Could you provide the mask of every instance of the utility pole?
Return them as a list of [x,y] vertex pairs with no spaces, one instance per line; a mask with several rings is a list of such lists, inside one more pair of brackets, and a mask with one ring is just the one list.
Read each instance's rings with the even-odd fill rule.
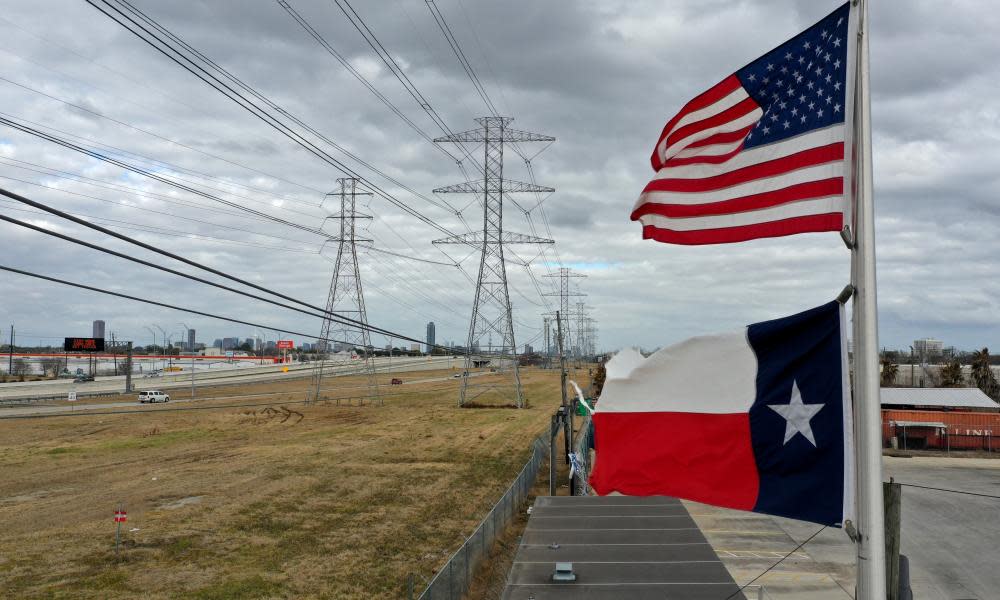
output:
[[11,327],[10,340],[9,355],[8,374],[12,374],[12,364],[14,347],[15,335],[14,325],[12,322]]
[[126,349],[127,351],[125,365],[126,376],[125,383],[125,392],[128,393],[132,391],[132,362],[133,342],[128,340]]
[[550,369],[551,365],[552,352],[551,349],[551,334],[550,325],[551,327],[550,317],[544,315],[543,320],[543,326],[545,346],[545,355],[546,359],[545,364],[545,368]]
[[572,431],[573,431],[571,406],[570,408],[567,395],[567,377],[566,358],[563,343],[562,313],[558,310],[556,314],[558,339],[560,356],[561,403],[564,413],[564,431],[565,453],[567,464],[569,460],[569,453],[572,447]]
[[[311,401],[316,403],[321,397],[322,380],[326,356],[331,346],[330,339],[334,337],[347,344],[348,364],[355,348],[361,347],[364,357],[363,372],[367,374],[369,402],[382,404],[375,373],[375,367],[366,312],[362,282],[358,263],[357,242],[374,242],[370,239],[357,237],[356,222],[360,219],[372,219],[372,216],[356,212],[357,197],[372,194],[357,190],[358,178],[342,178],[337,180],[340,186],[339,195],[341,208],[340,212],[326,218],[340,220],[339,236],[330,239],[339,243],[335,265],[329,289],[326,311],[317,343],[319,351],[317,359],[313,365]],[[355,326],[333,321],[329,313],[335,313],[349,317],[362,324]]]
[[[508,128],[513,118],[494,116],[475,119],[481,128],[438,138],[434,142],[481,143],[484,148],[483,179],[434,189],[434,193],[468,193],[481,195],[483,199],[483,230],[436,240],[434,244],[463,244],[480,250],[480,263],[466,348],[465,373],[477,366],[495,363],[499,371],[511,371],[511,378],[478,378],[462,377],[459,406],[475,400],[510,403],[523,408],[523,396],[520,382],[504,251],[505,245],[522,244],[553,244],[553,240],[503,230],[503,204],[505,195],[517,192],[554,192],[553,188],[503,179],[503,151],[505,143],[540,142],[554,142],[554,137]],[[474,345],[487,339],[487,346],[474,353]]]

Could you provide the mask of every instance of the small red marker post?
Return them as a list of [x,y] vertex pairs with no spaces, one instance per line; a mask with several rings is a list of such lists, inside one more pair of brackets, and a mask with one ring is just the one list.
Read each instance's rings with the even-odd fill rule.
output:
[[115,549],[117,557],[119,552],[121,524],[127,521],[127,514],[122,503],[119,503],[114,514],[114,520],[116,524],[116,544]]

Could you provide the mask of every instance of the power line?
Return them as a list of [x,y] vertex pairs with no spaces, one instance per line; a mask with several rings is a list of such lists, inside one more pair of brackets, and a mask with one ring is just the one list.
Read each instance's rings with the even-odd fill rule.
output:
[[908,483],[896,482],[903,486],[938,491],[973,496],[995,499],[1000,499],[1000,495],[994,495],[974,492],[959,490],[926,486]]
[[[60,48],[65,51],[126,80],[135,85],[159,94],[165,98],[192,111],[213,118],[203,107],[195,106],[164,91],[110,67],[65,45],[34,33],[1,16],[0,20],[28,35],[47,44]],[[85,81],[61,71],[4,48],[2,50],[25,61],[94,89],[102,91],[112,96],[118,101],[122,101],[144,109],[159,112],[159,110],[122,97],[119,93],[108,91],[90,82]],[[288,182],[305,189],[320,194],[325,193],[321,190],[293,182]],[[179,126],[178,122],[160,113],[158,117]],[[253,132],[243,132],[255,136],[261,140],[270,141],[265,137]]]
[[[117,292],[28,271],[11,267],[0,265],[0,270],[57,283],[68,286],[126,299],[210,318],[293,335],[326,342],[347,343],[343,340],[328,338],[323,338],[300,332],[266,325],[170,304]],[[427,344],[426,341],[404,336],[379,328],[370,327],[371,331],[399,339],[427,345],[433,348],[446,348],[437,344]]]
[[270,215],[180,183],[171,180],[136,166],[74,144],[68,141],[0,116],[0,124],[2,124],[86,155],[188,192],[238,209],[281,224],[325,237],[330,237],[320,230]]
[[457,40],[452,32],[439,8],[433,0],[426,0],[426,4],[434,19],[449,45],[465,71],[477,92],[486,105],[490,112],[494,117],[498,117],[499,114],[496,108],[467,58]]
[[[57,133],[69,138],[89,144],[89,149],[95,152],[99,151],[108,156],[120,158],[127,158],[138,163],[150,165],[155,169],[166,168],[176,172],[168,175],[164,174],[168,179],[196,185],[251,202],[275,206],[270,202],[238,194],[229,190],[214,186],[189,178],[183,177],[176,173],[190,174],[198,178],[218,182],[223,185],[233,185],[239,187],[247,187],[240,184],[195,170],[126,150],[82,136],[77,135],[21,117],[0,111],[0,115],[22,125],[26,123],[34,126],[37,130],[46,132],[53,137],[59,137],[50,132]],[[287,207],[279,207],[279,209],[303,215],[315,219],[315,215]],[[266,191],[281,201],[290,199]],[[312,206],[312,203],[297,199],[294,201]]]
[[[67,180],[103,189],[133,194],[141,198],[158,200],[165,203],[194,208],[203,211],[232,216],[264,222],[270,221],[255,215],[228,210],[215,206],[207,205],[172,197],[168,195],[121,184],[114,184],[68,171],[64,171],[25,161],[0,156],[0,163],[5,163],[15,168],[33,172],[48,176]],[[141,208],[148,211],[184,219],[190,219],[176,214],[157,211],[148,208],[122,202],[118,202],[99,197],[45,185],[35,182],[9,177],[5,178],[31,185],[129,208]],[[13,164],[11,162],[37,167],[37,169]]]
[[[440,231],[453,235],[449,230],[402,202],[331,155],[260,106],[208,71],[205,67],[113,5],[111,0],[102,0],[105,5],[131,23],[132,27],[99,6],[95,0],[85,0],[92,6],[147,44],[261,120],[311,153],[347,175],[358,179],[376,194],[428,225]],[[117,0],[118,4],[180,46],[194,57],[206,63],[231,82],[282,115],[357,162],[398,186],[436,205],[434,201],[405,186],[322,134],[273,102],[226,70],[133,6],[126,0]]]
[[[173,218],[216,227],[249,233],[260,236],[313,245],[317,244],[297,239],[265,233],[256,230],[243,228],[184,216],[127,203],[116,202],[90,195],[84,194],[12,177],[0,175],[0,178],[27,184],[62,193],[107,202],[111,204],[144,212],[168,216]],[[79,216],[115,221],[104,217],[84,215]],[[221,214],[230,214],[236,216],[240,216],[233,213],[224,212]],[[26,168],[14,165],[10,165],[16,168]],[[33,169],[25,169],[31,171],[40,172]],[[5,160],[1,156],[0,161]],[[124,221],[118,221],[124,223],[129,223]],[[181,233],[192,233],[182,231]]]
[[[286,179],[211,153],[158,134],[121,120],[103,114],[85,106],[60,98],[22,83],[0,76],[0,81],[4,81],[12,85],[45,97],[78,110],[122,126],[180,147],[224,162],[237,167],[268,177],[272,179],[307,189],[313,189]],[[231,184],[261,193],[272,195],[276,197],[298,201],[297,199],[275,193],[267,190],[233,182],[226,182]]]
[[729,600],[737,596],[742,594],[743,590],[775,568],[790,556],[800,549],[827,528],[825,525],[805,540],[777,561],[727,597],[725,600]]
[[[322,318],[329,313],[324,309],[245,280],[170,252],[155,247],[130,237],[78,218],[59,210],[0,188],[0,194],[68,220],[150,251],[173,259],[241,284],[323,313]],[[378,333],[382,333],[410,341],[424,343],[423,340],[416,339],[380,328],[366,325],[357,320],[330,313],[330,316],[351,323],[356,326],[361,326]],[[248,296],[249,292],[238,292]],[[182,275],[191,278],[195,276]],[[219,287],[221,284],[211,284]]]
[[[200,234],[140,224],[77,213],[75,216],[86,217],[94,220],[116,224],[121,229],[179,237],[234,244],[257,248],[313,254],[318,254],[319,250],[311,250],[281,246],[272,246]],[[11,207],[10,210],[32,214],[47,214],[40,211]],[[0,215],[0,219],[4,219],[4,215]],[[11,202],[4,199],[3,202]]]
[[397,107],[363,75],[341,54],[299,13],[285,0],[277,0],[278,4],[315,40],[352,75],[378,99],[421,137],[432,144],[442,153],[452,160],[461,163],[458,159],[441,146],[434,144],[432,137],[424,131]]
[[[419,106],[424,110],[439,129],[446,135],[454,134],[444,120],[393,57],[348,0],[332,0],[364,39],[375,53]],[[483,168],[471,154],[464,144],[457,145],[463,154],[481,173]],[[457,163],[468,179],[461,161]]]
[[103,289],[97,287],[31,272],[11,267],[0,265],[0,270],[57,283],[68,286],[143,303],[180,311],[257,328],[270,330],[322,341],[343,343],[343,340],[329,339],[322,339],[312,335],[290,330],[283,329],[206,312],[190,308],[182,307],[122,293]]

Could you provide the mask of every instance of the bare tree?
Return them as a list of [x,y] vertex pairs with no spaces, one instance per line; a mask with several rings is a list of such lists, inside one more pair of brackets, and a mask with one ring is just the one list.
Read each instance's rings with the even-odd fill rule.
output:
[[21,358],[13,360],[11,370],[11,374],[23,377],[23,376],[28,374],[30,371],[30,367],[27,361]]
[[53,357],[49,357],[47,358],[42,358],[40,361],[41,368],[44,376],[45,375],[57,376],[63,363],[62,359]]

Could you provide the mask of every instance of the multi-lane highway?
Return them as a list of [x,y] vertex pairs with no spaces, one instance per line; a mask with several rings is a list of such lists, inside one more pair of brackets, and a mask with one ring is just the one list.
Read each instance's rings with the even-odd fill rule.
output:
[[[184,404],[194,402],[212,401],[211,407],[218,408],[226,405],[225,400],[238,401],[240,406],[252,406],[258,403],[267,404],[285,400],[292,396],[291,402],[304,400],[304,391],[296,392],[285,391],[204,397],[191,397],[183,395],[183,390],[177,390],[181,394],[172,396],[169,404],[143,404],[136,401],[104,402],[99,403],[85,402],[50,404],[32,404],[0,405],[0,419],[29,417],[34,416],[85,414],[95,412],[116,411],[141,407],[147,411],[168,410],[176,404]],[[405,379],[402,385],[441,382],[458,382],[453,375]],[[344,392],[359,394],[364,394],[364,385],[345,388],[337,387],[337,394]],[[408,367],[416,372],[427,368],[417,369],[419,365],[413,364]],[[482,376],[486,373],[470,373],[470,377]],[[398,371],[393,364],[393,372]]]
[[[158,389],[166,391],[195,387],[243,384],[285,380],[312,376],[314,362],[285,364],[206,370],[195,370],[193,377],[190,371],[168,374],[158,377],[133,377],[133,387],[135,391]],[[31,382],[0,384],[0,406],[14,402],[66,398],[70,391],[76,391],[82,401],[89,395],[118,393],[124,390],[124,376],[99,377],[93,382],[75,383],[71,380],[51,380]],[[375,359],[377,372],[381,373],[447,369],[463,367],[463,358],[447,357],[400,357]],[[327,362],[323,372],[328,376],[353,374],[359,372],[360,366],[356,361],[349,364]]]

